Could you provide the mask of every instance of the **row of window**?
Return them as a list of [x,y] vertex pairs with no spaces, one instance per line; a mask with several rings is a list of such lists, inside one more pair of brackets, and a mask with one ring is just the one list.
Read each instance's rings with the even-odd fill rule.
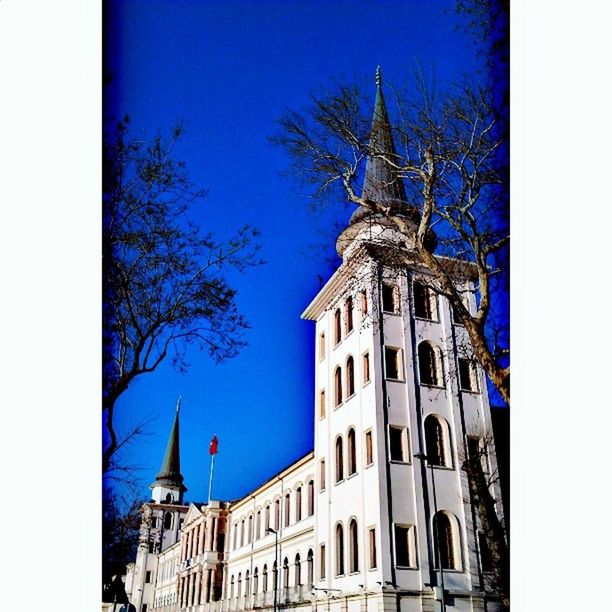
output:
[[[259,567],[255,567],[251,576],[249,569],[246,571],[244,577],[244,592],[243,588],[242,572],[238,573],[237,578],[233,574],[230,579],[229,599],[238,598],[252,594],[255,595],[261,592],[263,593],[275,590],[277,581],[277,564],[274,560],[271,571],[272,577],[269,581],[268,565],[264,563],[261,574],[261,586],[260,581]],[[302,572],[302,560],[299,553],[296,554],[293,565],[293,586],[302,586],[304,577],[308,586],[312,585],[314,573],[314,557],[312,549],[307,552],[305,577]],[[290,585],[290,567],[289,558],[285,557],[283,562],[280,588],[288,588]]]
[[[448,467],[452,467],[450,440],[450,429],[447,421],[441,417],[434,415],[429,415],[425,420],[424,425],[427,461],[429,465]],[[354,428],[350,427],[346,435],[346,467],[344,459],[345,455],[344,438],[341,434],[337,436],[335,442],[335,465],[334,473],[335,483],[339,483],[357,473],[357,460],[356,437]],[[389,452],[391,461],[409,463],[410,453],[408,433],[408,428],[404,426],[389,425]],[[364,432],[364,466],[367,467],[374,462],[372,430]],[[326,466],[325,459],[320,459],[320,492],[326,489]]]
[[[258,510],[255,515],[251,514],[233,525],[234,534],[233,539],[233,546],[234,550],[252,542],[258,540],[267,534],[272,525],[272,517],[274,521],[274,530],[278,531],[281,526],[281,499],[276,499],[273,505],[268,503],[263,510],[263,522],[262,518],[262,509]],[[303,518],[302,486],[298,486],[294,492],[295,510],[294,522],[300,522]],[[314,480],[310,480],[307,484],[306,518],[314,515]],[[284,497],[284,527],[291,525],[291,493],[287,492]]]
[[[429,341],[424,341],[419,344],[417,349],[420,384],[428,386],[442,387],[444,382],[441,354],[439,348]],[[337,366],[334,372],[334,407],[336,408],[355,394],[355,368],[353,355],[349,355],[345,363],[345,379],[343,384],[342,366]],[[385,376],[388,380],[401,381],[405,379],[404,373],[403,352],[399,347],[384,346]],[[465,358],[458,358],[458,375],[460,390],[474,393],[478,392],[477,372],[475,364],[472,360]],[[369,352],[365,352],[361,358],[362,386],[370,382],[370,363]],[[319,418],[326,418],[326,392],[323,388],[319,393]],[[346,400],[343,399],[346,391]]]
[[[436,292],[429,286],[419,281],[413,281],[414,317],[431,321],[438,321],[438,308]],[[337,346],[345,336],[351,333],[354,328],[354,317],[353,313],[354,307],[352,295],[345,300],[343,308],[338,307],[334,312],[333,319],[333,347]],[[398,286],[384,283],[382,287],[381,296],[383,312],[390,314],[400,314],[400,304]],[[359,295],[361,316],[363,320],[368,314],[368,299],[365,291],[361,291]],[[326,350],[325,331],[319,335],[319,360],[324,359]],[[451,308],[455,324],[460,324],[460,319],[455,309]],[[344,310],[344,327],[342,323],[342,310]]]

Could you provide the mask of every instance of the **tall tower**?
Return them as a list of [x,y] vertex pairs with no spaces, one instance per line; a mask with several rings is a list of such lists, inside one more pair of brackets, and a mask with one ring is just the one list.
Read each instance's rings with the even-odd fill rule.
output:
[[[432,274],[410,254],[415,238],[398,232],[388,218],[359,207],[337,240],[337,250],[344,262],[303,313],[304,318],[316,321],[315,420],[316,519],[315,523],[316,587],[330,592],[365,593],[382,600],[383,609],[401,611],[441,610],[454,605],[463,610],[483,610],[486,570],[478,520],[462,464],[484,433],[492,430],[484,375],[472,358],[467,333],[453,318],[449,302],[438,292]],[[418,210],[408,203],[402,179],[382,157],[368,158],[362,195],[389,206],[394,214],[403,216],[416,231],[420,219]],[[395,151],[378,69],[376,97],[370,143],[373,150]],[[472,266],[453,261],[468,310],[476,307]],[[400,264],[387,256],[388,246],[402,244],[405,257]],[[488,469],[496,469],[494,451],[487,456]],[[435,248],[436,239],[432,231],[428,238],[430,248]],[[494,489],[495,500],[500,501],[499,488]]]
[[159,562],[158,554],[179,543],[181,528],[189,507],[183,504],[183,494],[187,489],[183,483],[183,477],[180,470],[179,435],[179,423],[180,401],[179,397],[171,430],[161,468],[154,482],[149,486],[152,490],[152,500],[142,505],[142,517],[139,542],[136,559],[133,569],[133,576],[129,578],[133,588],[128,595],[130,600],[140,612],[146,612],[153,607],[155,587]]
[[152,499],[158,503],[182,503],[183,499],[183,493],[187,490],[183,483],[183,477],[180,470],[179,435],[179,415],[181,398],[178,399],[176,408],[176,412],[161,468],[156,477],[155,482],[150,485],[152,492]]

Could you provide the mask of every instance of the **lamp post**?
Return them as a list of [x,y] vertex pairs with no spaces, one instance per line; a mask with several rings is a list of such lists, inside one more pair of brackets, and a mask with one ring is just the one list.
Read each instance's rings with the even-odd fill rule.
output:
[[271,533],[275,535],[275,560],[274,583],[274,612],[278,612],[278,566],[278,532],[269,527],[266,529],[266,533]]
[[417,459],[427,461],[431,471],[433,501],[434,507],[434,518],[433,523],[435,547],[436,551],[440,574],[440,579],[442,591],[441,602],[441,612],[446,612],[445,597],[444,572],[443,573],[442,560],[440,550],[439,533],[438,535],[437,503],[435,483],[434,472],[434,466],[433,462],[428,461],[428,457],[425,453],[418,453],[413,456]]

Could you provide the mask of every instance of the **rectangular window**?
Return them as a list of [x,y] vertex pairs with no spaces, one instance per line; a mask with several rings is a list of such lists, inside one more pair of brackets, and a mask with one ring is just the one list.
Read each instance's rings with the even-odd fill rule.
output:
[[369,569],[375,569],[377,566],[376,536],[376,532],[375,528],[370,528],[368,531],[369,553],[368,557],[369,561]]
[[151,581],[151,571],[146,571],[145,578],[145,583],[150,583]]
[[148,604],[144,603],[143,605],[142,603],[142,609],[141,607],[142,612],[147,612],[147,610]]
[[326,486],[325,477],[326,477],[325,460],[326,459],[322,459],[320,462],[320,491],[324,491]]
[[414,543],[414,527],[409,525],[394,525],[395,545],[395,562],[397,567],[416,567]]
[[370,381],[370,369],[369,354],[367,351],[362,357],[362,371],[363,383],[364,385]]
[[458,358],[459,378],[459,382],[461,390],[473,392],[477,392],[477,386],[475,366],[471,360],[463,358]]
[[320,580],[324,580],[326,577],[326,548],[325,544],[321,544],[319,554],[319,569],[320,567],[319,578]]
[[365,434],[365,462],[366,466],[373,464],[373,449],[372,432],[368,430]]
[[390,452],[390,459],[393,461],[408,462],[407,430],[405,427],[389,426]]
[[397,288],[393,285],[383,284],[382,289],[382,298],[383,312],[391,313],[395,313],[398,311]]
[[319,360],[323,360],[325,356],[325,332],[322,332],[319,336]]
[[157,517],[153,516],[151,519],[151,526],[152,528],[156,528],[157,526]]
[[392,347],[385,346],[385,375],[387,379],[396,380],[403,380],[403,366],[402,353],[401,349]]
[[319,416],[321,419],[325,418],[326,414],[326,401],[325,390],[321,390],[320,392],[319,401]]
[[154,551],[154,544],[153,542],[149,542],[148,549],[148,551],[151,555]]
[[428,320],[435,320],[436,304],[435,294],[430,287],[422,283],[415,281],[413,284],[414,310],[415,317]]
[[365,290],[360,292],[360,301],[361,317],[363,318],[367,316],[368,312],[368,300],[366,291]]
[[462,325],[462,323],[460,317],[458,313],[458,309],[453,305],[451,303],[451,310],[453,323],[456,325]]

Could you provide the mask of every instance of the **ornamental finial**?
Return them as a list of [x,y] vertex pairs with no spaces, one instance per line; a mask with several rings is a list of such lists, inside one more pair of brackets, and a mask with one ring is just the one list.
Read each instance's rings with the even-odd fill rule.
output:
[[380,88],[382,85],[382,77],[381,70],[380,66],[377,66],[376,73],[376,85]]

